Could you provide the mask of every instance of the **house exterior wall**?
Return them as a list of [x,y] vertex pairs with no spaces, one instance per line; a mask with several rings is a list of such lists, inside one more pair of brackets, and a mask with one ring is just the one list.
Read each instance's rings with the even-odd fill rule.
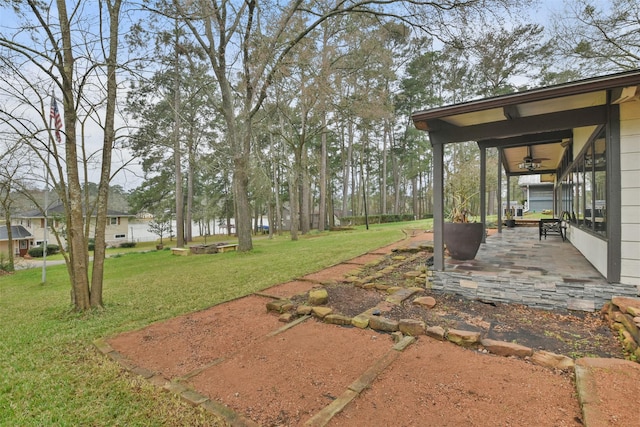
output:
[[[8,241],[0,241],[0,254],[7,255],[8,253]],[[17,253],[16,246],[17,241],[14,241],[14,253]]]
[[640,100],[620,104],[621,123],[620,127],[621,177],[621,283],[638,285],[640,293]]
[[[27,247],[31,238],[27,239],[14,240],[13,245],[14,255],[20,255],[20,250],[21,242],[26,242]],[[7,255],[8,255],[9,251],[9,242],[6,240],[2,240],[4,241],[0,241],[0,254]]]
[[528,189],[528,207],[529,211],[534,212],[540,212],[545,209],[552,210],[553,208],[553,185],[535,186],[531,185]]
[[[17,218],[13,221],[15,225],[21,225],[27,229],[32,235],[31,242],[31,246],[36,246],[44,240],[44,235],[43,218]],[[48,239],[51,244],[55,244],[55,237],[50,234]]]
[[[124,242],[128,241],[129,222],[127,216],[122,217],[111,217],[107,218],[107,225],[105,231],[105,238],[107,246],[116,246]],[[44,240],[44,233],[43,222],[44,218],[20,218],[15,220],[16,225],[23,225],[33,236],[32,240],[33,245],[37,245]],[[93,217],[90,225],[90,238],[94,238],[95,220]],[[50,244],[57,244],[57,241],[51,232],[49,232],[48,240]],[[54,221],[54,226],[59,229],[60,224]],[[115,224],[111,224],[111,218],[115,219]],[[63,239],[61,243],[66,244]]]
[[607,267],[607,254],[608,244],[606,240],[599,239],[588,233],[576,227],[572,227],[570,237],[571,244],[578,248],[585,258],[606,278],[608,272]]
[[[633,101],[620,104],[620,146],[621,202],[621,266],[620,283],[637,286],[640,293],[640,101]],[[599,238],[574,227],[570,227],[569,238],[572,243],[598,271],[607,277],[607,247],[608,241]],[[583,132],[574,132],[574,141],[578,147],[583,146],[589,135],[590,129],[585,128]]]
[[[107,220],[107,225],[105,229],[105,239],[107,246],[116,246],[124,242],[128,241],[128,232],[129,230],[127,217],[109,217]],[[95,219],[92,217],[90,229],[90,237],[94,238],[95,223]],[[111,224],[114,219],[115,224]]]

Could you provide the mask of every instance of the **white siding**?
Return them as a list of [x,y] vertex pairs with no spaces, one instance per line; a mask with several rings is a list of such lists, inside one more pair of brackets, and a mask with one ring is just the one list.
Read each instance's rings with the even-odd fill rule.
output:
[[597,270],[605,277],[607,276],[607,241],[601,239],[594,236],[575,227],[571,227],[570,241]]
[[621,159],[621,259],[621,283],[640,285],[640,102],[635,101],[620,104],[621,120],[620,127],[621,139],[620,143]]

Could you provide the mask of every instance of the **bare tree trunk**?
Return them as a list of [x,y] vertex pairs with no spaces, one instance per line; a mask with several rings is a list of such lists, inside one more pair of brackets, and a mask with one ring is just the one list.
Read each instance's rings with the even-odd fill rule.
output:
[[327,172],[327,132],[326,128],[327,124],[326,117],[326,112],[323,112],[322,119],[322,127],[321,144],[320,167],[319,187],[320,193],[319,197],[318,220],[318,231],[324,231],[326,227],[327,213],[327,179],[328,181]]
[[56,0],[57,5],[62,43],[63,57],[59,70],[62,81],[62,88],[65,130],[67,129],[65,141],[67,188],[58,191],[66,191],[66,197],[60,197],[66,202],[65,206],[70,263],[69,271],[71,275],[72,291],[72,300],[76,309],[82,311],[90,308],[90,295],[88,271],[88,261],[87,240],[84,233],[83,201],[77,160],[78,156],[75,129],[77,120],[73,92],[73,81],[74,61],[71,37],[71,32],[65,0]]
[[310,209],[310,186],[308,170],[308,154],[304,144],[301,148],[300,157],[300,165],[299,172],[301,192],[300,226],[302,235],[308,234],[310,230],[310,222],[311,218]]
[[384,125],[383,141],[382,160],[382,173],[380,189],[381,197],[381,214],[384,215],[388,213],[387,210],[387,155],[388,147],[387,143],[390,133],[390,127],[389,120],[385,120]]
[[107,61],[107,101],[102,156],[101,176],[98,191],[98,201],[96,209],[95,244],[93,266],[91,281],[90,303],[92,308],[103,307],[102,295],[104,270],[104,261],[106,254],[106,230],[109,190],[109,185],[111,177],[111,165],[112,149],[115,139],[115,112],[117,92],[116,74],[119,26],[120,0],[116,0],[112,3],[107,2],[110,24],[109,51]]
[[275,152],[273,141],[273,135],[270,136],[271,145],[273,172],[274,193],[275,205],[275,221],[272,225],[270,222],[270,232],[281,234],[282,220],[282,215],[280,199],[280,178],[278,157]]
[[344,125],[341,130],[341,134],[343,159],[342,184],[342,215],[345,217],[349,215],[348,206],[348,200],[349,178],[351,158],[351,146],[346,140],[344,133]]
[[239,245],[237,250],[244,251],[249,251],[253,248],[251,235],[251,216],[249,194],[249,164],[250,142],[251,136],[250,134],[251,120],[247,117],[243,123],[241,139],[241,149],[234,159],[234,195],[236,203],[237,212],[236,219],[236,230]]
[[289,181],[290,201],[290,210],[291,208],[290,217],[290,230],[291,240],[296,241],[298,240],[299,218],[299,209],[298,202],[299,198],[298,189],[298,179],[296,179],[296,173],[297,175],[296,166],[297,162],[296,162],[291,173]]
[[7,230],[7,235],[8,243],[7,241],[8,249],[8,263],[9,271],[14,271],[14,249],[12,227],[10,210],[5,208],[5,223]]
[[192,231],[193,215],[194,181],[195,169],[195,145],[193,136],[191,133],[189,142],[188,163],[187,190],[187,203],[185,223],[185,239],[187,243],[193,241],[193,229]]
[[180,110],[181,106],[180,91],[179,47],[178,33],[177,28],[177,19],[176,22],[176,32],[174,66],[175,75],[174,76],[174,130],[173,141],[175,176],[175,207],[176,229],[176,247],[180,248],[184,247],[184,217],[183,194],[183,184],[181,164],[181,121]]

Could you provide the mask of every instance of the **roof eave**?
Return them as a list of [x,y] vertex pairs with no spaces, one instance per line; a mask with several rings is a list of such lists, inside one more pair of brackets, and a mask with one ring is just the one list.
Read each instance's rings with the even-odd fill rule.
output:
[[593,78],[520,92],[445,106],[413,113],[412,119],[417,129],[428,131],[429,127],[427,121],[460,114],[468,113],[526,103],[604,90],[640,84],[640,69],[621,73]]

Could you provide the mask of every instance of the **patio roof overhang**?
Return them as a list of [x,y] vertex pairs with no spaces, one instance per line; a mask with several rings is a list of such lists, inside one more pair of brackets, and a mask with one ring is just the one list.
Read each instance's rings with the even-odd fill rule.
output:
[[[432,145],[471,141],[476,141],[481,148],[496,147],[502,149],[501,161],[507,175],[540,174],[555,174],[566,149],[570,146],[575,128],[605,124],[608,116],[608,103],[618,103],[632,99],[640,99],[640,70],[622,73],[484,99],[417,112],[411,116],[416,128],[429,132]],[[537,159],[535,169],[529,170],[520,166],[526,158]]]
[[[561,163],[567,149],[573,147],[574,131],[579,128],[593,127],[594,132],[598,127],[608,125],[612,113],[619,120],[614,104],[640,101],[640,69],[585,80],[441,107],[414,113],[412,119],[417,129],[428,131],[433,151],[434,196],[433,205],[434,231],[434,269],[444,271],[444,245],[443,240],[444,218],[444,144],[475,141],[480,149],[480,188],[481,222],[486,223],[486,148],[497,147],[500,153],[500,162],[507,176],[530,174],[541,174],[541,181],[554,181],[561,172]],[[619,256],[609,255],[609,264],[616,264],[617,273],[611,273],[608,278],[619,276]],[[610,238],[614,240],[619,236],[619,230],[611,229]],[[615,194],[611,194],[611,206],[615,205]],[[616,168],[612,159],[607,165],[612,169]],[[497,230],[501,231],[500,210]],[[529,162],[537,163],[535,167],[526,167]],[[610,223],[615,224],[615,218],[610,217]]]

